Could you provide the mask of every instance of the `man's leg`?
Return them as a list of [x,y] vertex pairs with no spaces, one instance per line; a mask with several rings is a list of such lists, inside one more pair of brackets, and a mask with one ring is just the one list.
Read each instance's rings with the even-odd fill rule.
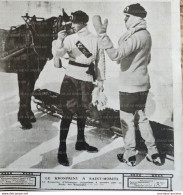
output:
[[78,143],[82,143],[85,142],[85,137],[84,132],[86,121],[86,117],[85,116],[81,117],[82,116],[77,116],[77,130],[78,128],[77,141]]
[[131,166],[135,166],[136,164],[136,160],[135,155],[136,151],[135,149],[136,145],[135,136],[135,132],[134,115],[132,113],[128,113],[120,110],[120,115],[121,127],[123,132],[123,136],[125,152],[124,154],[118,154],[118,159],[123,162],[127,162],[127,164]]
[[136,106],[137,110],[136,108],[135,116],[138,122],[139,128],[141,135],[144,140],[148,150],[147,159],[148,160],[152,162],[157,165],[159,165],[161,164],[161,160],[159,156],[159,153],[156,146],[155,139],[153,133],[153,132],[149,123],[149,121],[145,113],[145,109],[146,101],[148,96],[148,92],[150,91],[143,91],[138,93],[139,96],[137,105]]
[[156,146],[155,140],[152,129],[149,123],[149,121],[146,115],[144,110],[137,110],[136,113],[137,118],[138,116],[139,129],[142,137],[145,141],[146,147],[147,145],[148,152],[147,159],[155,164],[160,165],[161,163],[161,159],[159,157],[159,153]]
[[143,110],[139,110],[135,112],[137,113],[136,114],[138,118],[139,129],[142,137],[144,140],[148,150],[148,154],[151,155],[155,153],[159,153],[158,152],[156,145],[155,140],[153,133],[153,132],[149,123],[149,121],[146,115],[145,116],[145,111]]
[[117,155],[118,159],[122,162],[126,162],[127,164],[131,166],[135,166],[136,164],[136,159],[135,155],[136,151],[135,129],[134,113],[135,113],[134,107],[138,97],[137,97],[136,93],[132,93],[120,92],[120,115],[121,127],[123,132],[124,146],[125,150],[124,154],[119,154]]
[[86,143],[85,138],[84,132],[85,128],[86,121],[87,117],[86,110],[84,108],[80,108],[78,111],[77,116],[77,127],[78,129],[77,140],[75,148],[77,150],[85,150],[89,152],[98,152],[98,149],[96,147],[90,146],[90,145]]
[[65,166],[69,166],[69,161],[67,156],[66,147],[66,141],[69,130],[70,125],[72,120],[72,114],[68,114],[64,115],[61,121],[60,128],[60,143],[58,151],[58,159],[59,163]]

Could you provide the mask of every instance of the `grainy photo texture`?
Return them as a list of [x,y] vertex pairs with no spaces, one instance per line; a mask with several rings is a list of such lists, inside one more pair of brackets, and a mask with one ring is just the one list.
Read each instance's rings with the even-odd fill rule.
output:
[[181,82],[179,1],[129,1],[0,1],[1,20],[0,25],[0,135],[0,190],[27,189],[48,190],[77,189],[146,190],[181,190],[179,183],[182,179],[179,168],[182,156],[180,139],[181,131],[182,102],[181,97]]

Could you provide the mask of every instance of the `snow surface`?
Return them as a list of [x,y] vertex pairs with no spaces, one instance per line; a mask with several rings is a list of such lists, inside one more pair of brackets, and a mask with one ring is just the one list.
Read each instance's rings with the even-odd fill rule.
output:
[[[37,122],[33,124],[33,128],[29,130],[22,130],[20,125],[17,121],[17,115],[19,102],[17,76],[16,74],[0,73],[0,103],[1,101],[0,118],[0,168],[7,168],[10,170],[20,170],[29,168],[33,169],[47,169],[51,170],[72,169],[134,169],[134,168],[128,166],[118,161],[116,155],[119,153],[123,152],[124,143],[122,137],[115,138],[114,134],[108,129],[97,128],[90,126],[86,126],[86,139],[88,143],[99,148],[99,153],[94,153],[80,152],[75,150],[75,146],[77,129],[75,121],[72,123],[67,140],[67,147],[68,155],[71,165],[70,167],[65,167],[57,163],[57,153],[59,141],[59,133],[60,119],[48,115],[36,109],[36,105],[32,102],[32,109],[37,119]],[[53,91],[58,92],[64,75],[64,69],[60,69],[54,68],[52,61],[49,61],[42,72],[36,84],[36,88],[46,88]],[[105,83],[105,92],[109,99],[108,106],[117,109],[119,108],[117,85],[117,78],[110,78]],[[157,170],[173,169],[173,161],[167,160],[163,166],[158,167],[149,162],[145,158],[145,154],[139,153],[137,157],[138,164],[135,169],[159,169]],[[151,94],[148,101],[149,113],[152,117],[156,113],[160,112],[159,106],[165,101],[164,96],[157,97]],[[168,121],[170,112],[167,113],[165,109],[161,111],[157,117],[160,122]],[[166,94],[171,93],[171,89],[166,89]],[[162,114],[163,111],[166,114]]]

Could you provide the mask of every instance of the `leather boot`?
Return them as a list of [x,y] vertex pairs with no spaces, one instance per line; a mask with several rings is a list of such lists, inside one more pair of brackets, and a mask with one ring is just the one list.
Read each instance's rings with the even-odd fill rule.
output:
[[72,120],[71,118],[65,118],[63,117],[61,122],[60,129],[60,145],[58,151],[58,162],[64,166],[69,166],[69,162],[66,151],[66,141],[70,125],[70,124]]
[[84,131],[85,127],[86,119],[85,117],[81,118],[77,118],[77,124],[78,130],[77,141],[75,147],[76,150],[83,151],[92,152],[90,153],[98,152],[98,149],[95,147],[89,145],[85,140]]

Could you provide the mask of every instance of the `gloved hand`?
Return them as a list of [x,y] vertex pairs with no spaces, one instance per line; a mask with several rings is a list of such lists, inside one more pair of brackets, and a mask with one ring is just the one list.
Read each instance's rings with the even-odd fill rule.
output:
[[101,18],[99,15],[95,15],[94,17],[93,15],[93,25],[99,37],[98,44],[99,44],[99,48],[102,49],[109,49],[113,47],[113,45],[110,39],[106,33],[108,24],[108,20],[106,19],[105,19],[103,24],[102,25]]
[[101,92],[102,91],[104,90],[103,84],[103,81],[97,81],[97,86]]
[[58,32],[58,40],[59,38],[62,42],[64,40],[67,35],[66,30],[61,30],[63,31]]
[[102,25],[101,18],[99,15],[95,15],[94,17],[93,15],[93,25],[98,35],[101,35],[106,33],[107,32],[108,20],[109,19],[105,19],[103,24]]

